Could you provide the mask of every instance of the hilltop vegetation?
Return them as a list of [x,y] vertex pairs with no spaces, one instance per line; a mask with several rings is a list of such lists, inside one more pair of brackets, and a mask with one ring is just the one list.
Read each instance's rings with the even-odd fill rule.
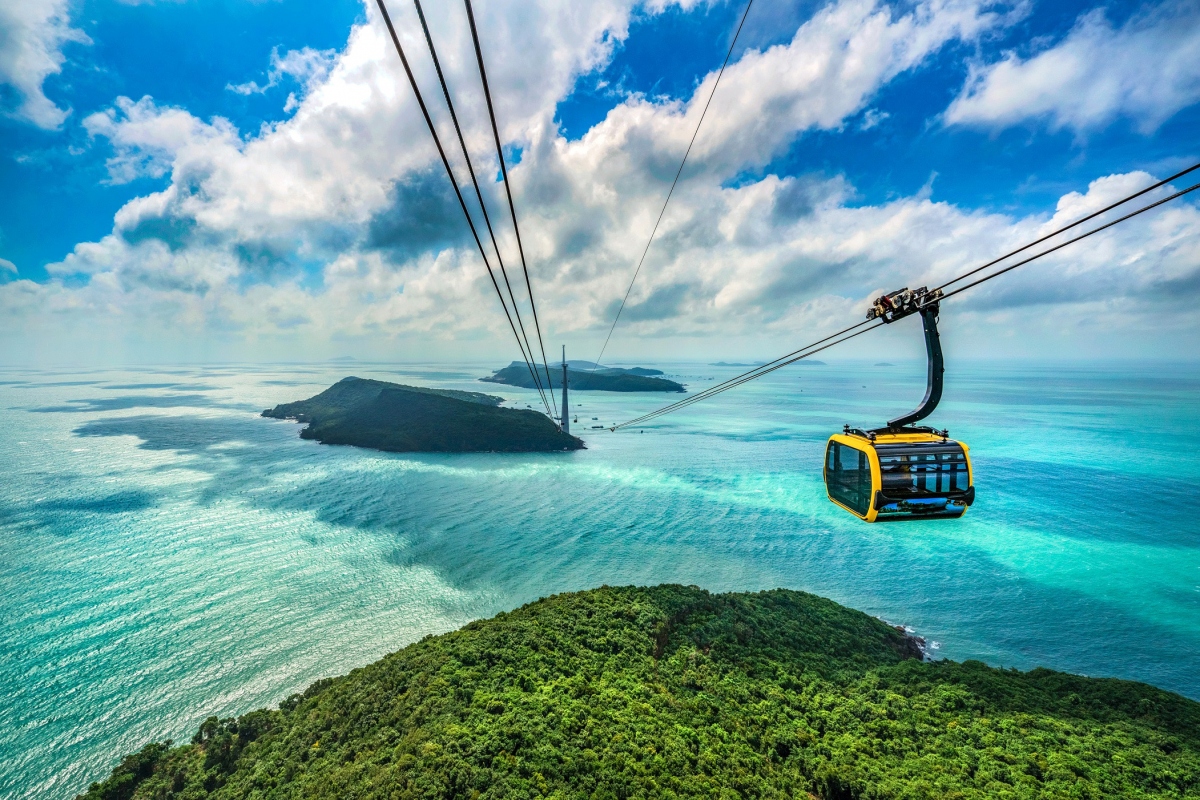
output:
[[[568,362],[568,372],[569,390],[574,391],[652,392],[686,392],[685,387],[677,382],[654,376],[661,375],[661,371],[642,368],[599,368],[594,371],[573,368],[573,362]],[[533,379],[525,362],[514,362],[507,367],[496,371],[492,376],[481,378],[481,381],[534,389]],[[561,366],[549,368],[551,383],[555,389],[562,387],[562,371]]]
[[[625,368],[604,366],[591,361],[571,359],[566,362],[569,370],[589,372],[626,373],[647,376],[656,376],[664,374],[662,370],[640,367]],[[562,361],[555,364],[549,364],[549,370],[557,369],[561,372]],[[515,366],[524,363],[514,361],[509,366]]]
[[299,435],[326,444],[352,445],[394,452],[520,452],[578,450],[584,446],[580,439],[563,433],[554,422],[536,411],[498,408],[503,398],[479,393],[406,386],[380,381],[348,377],[321,393],[306,400],[284,404],[262,412],[263,417],[297,420],[308,424]]
[[876,619],[809,594],[787,591],[716,595],[692,587],[663,586],[652,588],[609,588],[552,597],[438,637],[430,637],[341,678],[321,680],[275,709],[204,723],[189,745],[153,744],[124,760],[108,781],[90,787],[86,800],[149,798],[717,797],[922,798],[1172,798],[1200,797],[1200,704],[1143,684],[1083,678],[1041,669],[1026,673],[990,668],[980,663],[922,662],[915,641]]

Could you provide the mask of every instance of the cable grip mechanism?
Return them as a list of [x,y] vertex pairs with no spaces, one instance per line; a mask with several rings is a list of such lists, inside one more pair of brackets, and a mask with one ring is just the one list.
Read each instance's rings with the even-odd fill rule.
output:
[[867,320],[881,319],[886,325],[914,314],[921,314],[927,354],[927,387],[925,395],[919,407],[908,414],[888,421],[886,428],[874,430],[867,433],[910,431],[915,432],[938,433],[934,428],[909,428],[912,424],[932,414],[940,401],[943,387],[944,360],[937,326],[939,311],[939,301],[944,297],[941,289],[930,290],[925,287],[910,290],[906,287],[898,291],[883,295],[876,299],[867,314]]
[[906,287],[894,292],[882,295],[874,300],[872,307],[867,313],[867,320],[880,319],[887,325],[931,306],[935,307],[944,295],[941,289],[930,290],[925,287],[910,289]]

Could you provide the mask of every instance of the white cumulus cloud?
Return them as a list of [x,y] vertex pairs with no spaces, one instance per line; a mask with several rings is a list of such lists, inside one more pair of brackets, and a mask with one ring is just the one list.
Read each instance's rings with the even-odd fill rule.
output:
[[[220,341],[231,355],[321,354],[352,340],[377,355],[512,357],[511,336],[373,2],[326,73],[312,77],[293,117],[250,132],[143,99],[125,99],[86,120],[88,131],[113,142],[112,181],[170,174],[164,190],[134,199],[117,213],[111,235],[76,246],[43,283],[15,280],[0,287],[0,341],[96,342],[98,330],[130,330],[157,348]],[[613,356],[643,352],[650,336],[658,354],[693,352],[697,342],[773,349],[802,342],[860,315],[874,293],[948,278],[1152,178],[1142,173],[1101,177],[1084,192],[1064,196],[1055,215],[1009,216],[932,201],[927,192],[874,204],[858,203],[853,185],[838,175],[744,178],[811,131],[867,124],[874,99],[888,83],[952,43],[970,42],[1008,23],[992,4],[967,0],[921,0],[896,7],[869,0],[833,0],[797,27],[788,42],[742,55],[727,71],[611,348]],[[555,123],[556,108],[581,75],[606,64],[628,29],[633,0],[496,2],[479,7],[491,83],[505,143],[522,151],[510,174],[547,341],[597,347],[624,292],[714,79],[711,73],[681,102],[630,96],[577,141],[566,140]],[[1200,294],[1200,211],[1183,202],[966,296],[955,317],[988,321],[981,329],[1048,329],[1070,338],[1104,306],[1107,333],[1150,319],[1172,319],[1196,337],[1195,297]],[[510,268],[519,269],[496,169],[469,33],[457,4],[429,6],[430,20]],[[414,13],[396,8],[397,25],[456,165],[459,160]]]
[[1178,111],[1200,100],[1200,5],[1192,0],[1171,0],[1130,17],[1121,27],[1114,27],[1101,7],[1082,15],[1070,33],[1060,42],[1026,59],[1012,52],[996,63],[974,66],[961,93],[945,112],[946,123],[1002,128],[1030,120],[1044,120],[1051,130],[1070,129],[1079,133],[1103,127],[1119,117],[1129,118],[1142,133],[1151,133]]
[[44,94],[43,85],[48,76],[59,73],[65,60],[62,50],[67,42],[91,43],[85,33],[71,26],[68,0],[0,0],[0,84],[10,87],[16,99],[12,107],[4,109],[7,113],[46,129],[58,128],[70,111],[59,107]]
[[158,107],[149,96],[136,102],[121,96],[112,108],[89,115],[82,123],[90,135],[109,138],[116,154],[107,160],[107,166],[111,181],[118,184],[126,183],[141,177],[163,177],[177,162],[189,160],[191,152],[213,146],[236,150],[241,140],[232,125],[222,118],[216,118],[210,125],[202,122],[183,109]]
[[335,50],[321,50],[305,47],[298,50],[290,50],[280,56],[277,48],[273,48],[270,55],[270,64],[267,83],[259,85],[255,80],[239,84],[227,84],[226,89],[242,95],[262,94],[275,87],[287,76],[307,86],[323,81],[327,76],[337,54]]

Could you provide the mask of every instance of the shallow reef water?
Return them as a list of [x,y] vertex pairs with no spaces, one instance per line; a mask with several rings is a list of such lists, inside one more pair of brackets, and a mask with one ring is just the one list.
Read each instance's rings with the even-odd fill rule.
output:
[[[953,363],[935,423],[970,444],[979,498],[963,520],[866,526],[826,500],[820,472],[824,440],[844,423],[872,426],[914,405],[923,388],[923,364],[882,367],[831,360],[831,364],[781,372],[636,430],[591,430],[652,409],[679,396],[576,393],[571,397],[588,450],[553,454],[395,455],[300,440],[297,424],[259,418],[260,409],[315,394],[346,375],[504,395],[516,407],[534,404],[532,391],[476,382],[496,365],[365,364],[175,367],[97,371],[0,370],[0,402],[6,425],[0,445],[0,688],[8,712],[0,726],[0,798],[71,797],[147,740],[186,739],[206,716],[238,714],[277,701],[322,676],[341,674],[413,641],[557,592],[609,585],[678,582],[723,591],[787,587],[811,591],[913,629],[930,642],[931,656],[1143,680],[1200,700],[1200,531],[1194,501],[1200,462],[1192,456],[1200,429],[1200,367],[1108,364]],[[741,368],[679,363],[649,364],[695,391],[738,373]]]

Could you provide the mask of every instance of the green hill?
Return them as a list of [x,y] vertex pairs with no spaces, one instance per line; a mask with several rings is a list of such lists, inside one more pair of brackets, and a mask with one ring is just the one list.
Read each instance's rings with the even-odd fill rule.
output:
[[[685,387],[677,382],[653,376],[649,373],[663,374],[659,371],[640,368],[625,369],[617,368],[601,368],[593,372],[573,369],[568,361],[569,390],[575,391],[652,392],[686,392]],[[535,384],[527,366],[522,362],[515,362],[507,367],[497,370],[492,376],[481,378],[481,381],[534,389]],[[550,369],[551,384],[556,389],[562,387],[562,371],[560,367]]]
[[[662,370],[640,367],[626,368],[602,366],[596,363],[584,360],[569,359],[567,363],[568,369],[573,371],[609,373],[626,373],[645,376],[656,376],[664,374]],[[561,370],[562,362],[548,364],[550,370]],[[522,365],[526,362],[513,361],[510,366]]]
[[479,393],[406,386],[380,381],[348,377],[310,399],[276,406],[261,413],[265,417],[296,420],[307,424],[300,436],[327,444],[351,445],[393,452],[535,452],[573,450],[583,448],[582,440],[563,433],[554,422],[536,411],[498,408],[503,398]]
[[1040,669],[1025,673],[990,668],[980,663],[922,662],[915,640],[873,618],[810,594],[788,591],[715,595],[693,587],[661,586],[653,588],[609,588],[552,597],[441,636],[426,638],[344,677],[319,681],[275,710],[259,710],[236,719],[208,719],[189,745],[153,744],[126,758],[107,781],[90,787],[87,800],[146,798],[530,798],[743,797],[770,798],[1171,798],[1200,797],[1200,704],[1141,683],[1073,676]]

